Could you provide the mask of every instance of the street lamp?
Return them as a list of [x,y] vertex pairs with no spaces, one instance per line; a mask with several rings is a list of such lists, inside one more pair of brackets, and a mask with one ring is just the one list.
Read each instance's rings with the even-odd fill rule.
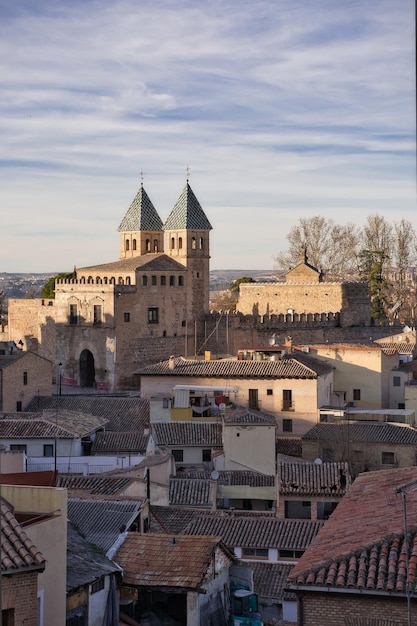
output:
[[63,395],[62,394],[62,362],[59,362],[58,367],[59,365],[59,396]]

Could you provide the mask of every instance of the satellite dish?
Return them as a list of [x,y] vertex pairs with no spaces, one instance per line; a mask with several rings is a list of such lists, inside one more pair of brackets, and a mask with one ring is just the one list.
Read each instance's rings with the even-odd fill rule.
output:
[[271,338],[269,340],[269,344],[270,346],[274,346],[275,344],[275,334],[273,334]]
[[224,412],[226,408],[226,404],[222,402],[222,403],[219,404],[219,410],[222,412]]
[[323,463],[322,459],[318,457],[318,459],[317,457],[314,461],[314,463],[317,465],[321,465]]
[[218,480],[219,476],[219,472],[217,471],[212,471],[211,474],[211,479],[215,481]]

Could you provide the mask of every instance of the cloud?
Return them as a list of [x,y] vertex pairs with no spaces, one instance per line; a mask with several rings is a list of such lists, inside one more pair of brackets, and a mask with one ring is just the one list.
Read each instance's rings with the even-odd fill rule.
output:
[[145,187],[164,220],[184,186],[186,165],[191,164],[191,184],[212,223],[212,267],[238,267],[241,262],[254,268],[268,268],[277,252],[286,248],[285,234],[302,216],[323,213],[341,223],[354,218],[360,223],[370,212],[381,211],[388,220],[415,219],[414,2],[402,0],[400,8],[389,0],[296,0],[261,0],[255,3],[244,0],[142,0],[45,1],[17,0],[4,9],[0,26],[0,55],[9,61],[1,67],[2,98],[0,102],[1,162],[4,180],[0,192],[3,220],[0,271],[52,271],[118,258],[118,225],[137,190],[140,170],[145,171]]

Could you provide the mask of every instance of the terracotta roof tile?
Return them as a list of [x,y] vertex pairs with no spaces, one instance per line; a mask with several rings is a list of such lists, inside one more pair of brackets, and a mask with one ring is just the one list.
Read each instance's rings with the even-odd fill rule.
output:
[[343,462],[325,463],[318,464],[314,463],[298,462],[288,462],[284,461],[279,464],[280,476],[280,494],[285,495],[327,496],[342,497],[350,486],[352,482],[347,463]]
[[136,431],[130,432],[114,432],[107,431],[97,433],[91,451],[92,454],[106,454],[126,452],[126,453],[143,454],[145,453],[149,438],[150,437]]
[[[149,423],[149,401],[136,397],[131,397],[123,396],[119,397],[109,396],[75,396],[61,396],[58,398],[60,411],[70,411],[102,417],[107,421],[106,429],[110,431],[134,431],[143,432],[144,425]],[[57,398],[49,396],[37,396],[31,400],[25,409],[27,411],[37,412],[48,409],[56,412],[57,408]]]
[[290,574],[289,581],[292,589],[301,586],[322,586],[340,588],[375,590],[404,593],[406,577],[405,560],[404,523],[404,501],[402,493],[397,493],[398,489],[410,487],[405,497],[407,502],[409,559],[410,557],[409,580],[414,590],[416,582],[417,548],[417,531],[415,523],[417,512],[417,491],[413,491],[417,482],[417,467],[394,470],[386,470],[359,475],[348,492]]
[[3,500],[1,500],[1,572],[7,574],[11,574],[18,571],[33,570],[43,571],[45,568],[45,559],[37,548],[17,521],[9,505]]
[[260,597],[267,598],[285,600],[295,600],[295,594],[286,590],[286,580],[292,567],[290,564],[278,563],[270,563],[254,562],[250,565],[253,572],[254,586],[254,590]]
[[258,377],[262,378],[307,379],[315,379],[322,374],[328,373],[334,369],[325,363],[310,358],[307,365],[307,358],[297,355],[277,361],[247,361],[231,359],[204,361],[185,359],[181,357],[174,358],[174,368],[168,360],[142,368],[136,372],[142,376],[166,376],[226,378],[234,379]]
[[417,430],[405,424],[374,422],[362,423],[358,422],[340,423],[319,423],[302,436],[302,440],[318,440],[347,441],[347,436],[352,441],[372,443],[389,443],[401,445],[417,445]]
[[133,481],[129,478],[106,476],[101,475],[97,476],[65,475],[59,474],[57,484],[58,487],[65,488],[71,491],[78,490],[82,490],[87,492],[92,495],[112,495],[121,494]]
[[277,437],[277,452],[284,455],[298,457],[302,457],[302,441],[301,437],[297,438],[293,437]]
[[152,430],[157,444],[163,446],[199,446],[222,447],[222,426],[220,423],[190,422],[177,422],[163,423],[152,423]]
[[229,556],[229,564],[234,559],[222,545],[220,537],[207,537],[160,534],[162,535],[129,533],[125,541],[118,551],[115,560],[122,566],[124,582],[129,585],[147,586],[163,588],[200,589],[205,580],[211,577],[211,570],[213,557],[220,548]]

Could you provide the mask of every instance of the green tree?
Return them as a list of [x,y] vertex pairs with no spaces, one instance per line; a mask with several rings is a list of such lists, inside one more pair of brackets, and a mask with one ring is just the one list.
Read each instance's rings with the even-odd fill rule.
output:
[[391,286],[384,276],[384,268],[389,257],[384,249],[380,250],[363,250],[360,254],[361,265],[360,266],[360,278],[368,282],[368,290],[371,303],[371,315],[375,322],[382,324],[386,321],[388,316],[387,312],[390,305],[389,296],[389,291]]
[[41,289],[41,297],[47,299],[55,299],[55,291],[54,289],[55,285],[55,281],[61,279],[69,279],[74,278],[75,274],[74,271],[70,273],[60,273],[50,278]]
[[240,285],[243,283],[252,283],[256,282],[252,277],[248,277],[247,276],[236,279],[231,285],[230,284],[229,290],[234,296],[238,297],[240,290]]

